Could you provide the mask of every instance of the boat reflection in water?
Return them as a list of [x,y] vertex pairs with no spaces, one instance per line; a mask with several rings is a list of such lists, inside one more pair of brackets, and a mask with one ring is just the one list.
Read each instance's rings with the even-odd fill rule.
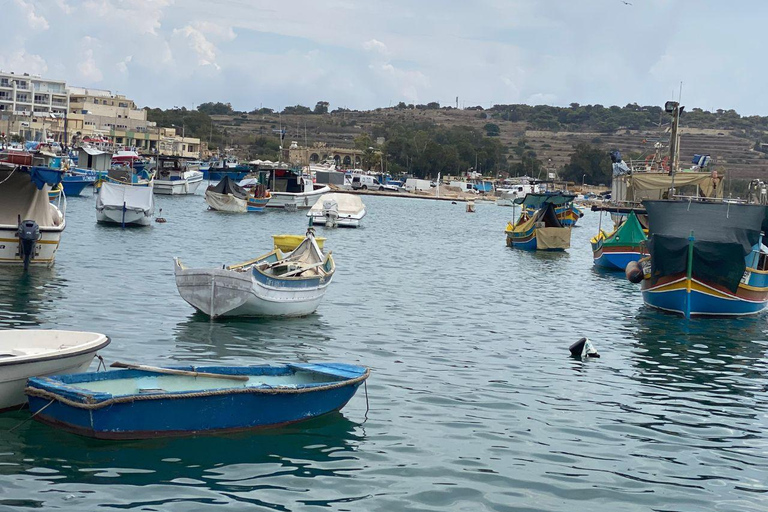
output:
[[26,272],[21,268],[0,266],[0,328],[27,327],[40,325],[42,321],[38,316],[41,311],[50,311],[63,297],[64,280],[58,278],[55,267],[51,268],[38,268],[33,272]]

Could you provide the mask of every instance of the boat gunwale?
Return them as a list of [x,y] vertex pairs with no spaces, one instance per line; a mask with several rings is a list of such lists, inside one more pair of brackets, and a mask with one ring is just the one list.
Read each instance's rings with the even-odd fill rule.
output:
[[[362,384],[370,375],[370,368],[356,365],[348,365],[364,371],[355,377],[345,377],[339,374],[320,371],[311,368],[323,364],[305,365],[288,364],[269,368],[284,368],[337,377],[342,380],[329,383],[307,384],[298,384],[291,387],[276,387],[265,384],[257,386],[191,390],[187,391],[168,391],[157,393],[114,395],[102,392],[85,392],[77,388],[76,383],[64,383],[61,378],[68,376],[38,377],[30,378],[24,390],[26,395],[56,401],[74,408],[90,410],[100,409],[116,404],[155,400],[176,399],[205,398],[238,394],[277,395],[281,394],[290,395],[327,391]],[[105,378],[98,380],[119,380],[121,375],[140,373],[152,375],[154,372],[138,369],[104,372]],[[204,371],[223,367],[168,367],[170,369],[192,369]],[[244,366],[242,367],[224,367],[232,369],[260,369],[266,366]],[[238,375],[250,375],[247,373],[238,373]]]
[[[104,337],[104,340],[100,341],[97,346],[85,346],[76,350],[71,352],[57,353],[44,356],[35,356],[31,355],[15,356],[11,359],[5,360],[0,358],[0,367],[36,363],[55,360],[73,358],[91,352],[96,352],[106,347],[111,343],[111,339],[107,336],[100,333],[93,333]],[[95,343],[97,341],[90,341],[88,345]]]

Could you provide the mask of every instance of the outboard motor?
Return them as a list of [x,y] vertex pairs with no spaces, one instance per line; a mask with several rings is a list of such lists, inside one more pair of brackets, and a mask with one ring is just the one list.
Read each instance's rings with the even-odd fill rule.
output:
[[33,220],[25,220],[21,222],[20,221],[17,233],[19,240],[19,256],[24,262],[24,269],[27,270],[29,265],[30,260],[34,258],[35,246],[40,237],[40,230],[38,224]]
[[325,219],[325,227],[336,227],[338,222],[339,215],[338,210],[338,203],[334,200],[327,200],[323,202],[323,215]]

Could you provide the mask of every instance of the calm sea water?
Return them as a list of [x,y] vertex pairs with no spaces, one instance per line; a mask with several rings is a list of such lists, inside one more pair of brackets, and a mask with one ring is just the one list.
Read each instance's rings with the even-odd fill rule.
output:
[[[589,212],[573,232],[572,248],[565,254],[534,254],[505,248],[503,230],[512,209],[479,203],[475,214],[465,213],[463,204],[365,196],[369,213],[361,230],[318,230],[337,259],[338,273],[317,313],[304,319],[209,321],[197,315],[177,294],[172,271],[173,255],[196,267],[242,261],[271,249],[271,234],[304,232],[305,214],[277,211],[239,216],[208,212],[201,196],[157,199],[168,222],[143,229],[124,230],[96,225],[93,197],[69,199],[67,228],[54,270],[29,273],[0,268],[0,327],[78,329],[105,332],[113,341],[101,354],[107,359],[151,364],[220,363],[237,365],[289,361],[344,361],[371,366],[368,416],[363,388],[341,413],[287,428],[227,436],[119,442],[95,441],[64,433],[33,421],[8,432],[28,416],[27,411],[0,415],[0,509],[40,508],[76,511],[106,509],[181,511],[222,508],[264,510],[488,510],[561,511],[565,510],[762,511],[768,509],[768,349],[766,316],[733,320],[686,320],[645,309],[637,288],[618,275],[593,270],[588,240],[597,231],[598,216]],[[603,357],[585,363],[568,358],[568,346],[583,335],[591,338]]]

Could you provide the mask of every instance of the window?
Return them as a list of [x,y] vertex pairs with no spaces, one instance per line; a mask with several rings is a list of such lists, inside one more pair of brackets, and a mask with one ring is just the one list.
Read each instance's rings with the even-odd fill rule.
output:
[[37,103],[47,103],[48,99],[47,95],[41,94],[38,94],[34,95],[34,102]]
[[119,103],[119,105],[118,106],[122,108],[126,108],[128,107],[127,103]]
[[27,94],[17,94],[16,99],[17,102],[22,102],[26,103],[28,102],[28,98]]
[[0,81],[0,86],[5,87],[10,87],[10,83],[8,78],[1,78]]
[[17,88],[23,89],[27,89],[27,82],[23,80],[16,80]]
[[108,100],[102,100],[102,104],[105,105],[109,104],[107,102],[107,101]]

